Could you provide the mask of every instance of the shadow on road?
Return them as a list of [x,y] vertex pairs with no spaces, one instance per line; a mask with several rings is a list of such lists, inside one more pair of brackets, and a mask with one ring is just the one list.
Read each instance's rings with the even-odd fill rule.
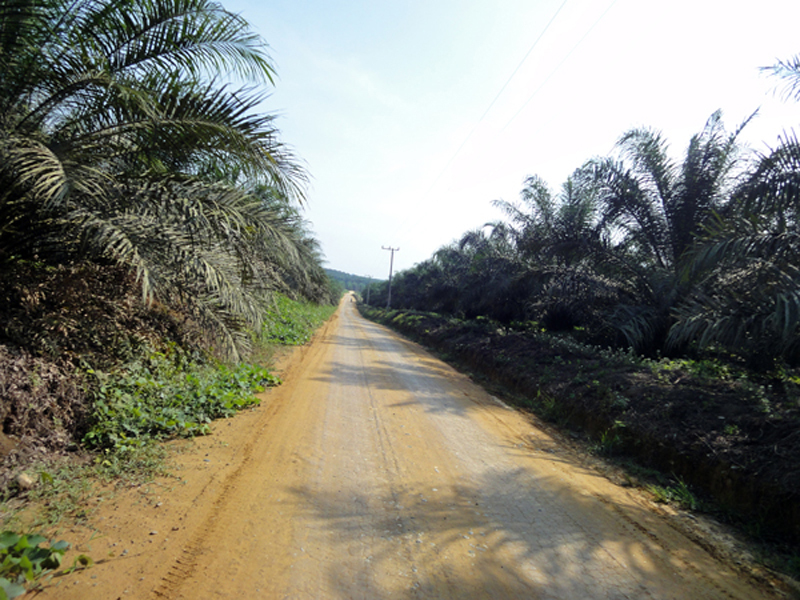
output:
[[465,396],[453,397],[452,371],[444,366],[438,366],[433,361],[422,363],[411,363],[398,360],[380,360],[358,366],[341,362],[333,362],[328,372],[312,379],[332,385],[365,387],[380,391],[407,392],[407,398],[390,406],[397,407],[416,405],[423,407],[427,412],[436,413],[464,414],[475,406],[474,402],[466,401]]
[[684,560],[641,523],[653,518],[643,507],[625,506],[625,513],[593,496],[575,495],[575,489],[565,487],[556,476],[535,479],[524,469],[488,473],[473,485],[461,484],[435,490],[426,482],[372,495],[361,488],[339,490],[334,494],[292,489],[300,505],[306,507],[309,523],[328,534],[339,559],[331,562],[327,572],[328,584],[340,598],[365,597],[378,599],[429,598],[481,599],[486,598],[730,598],[736,597],[707,584],[701,597],[693,584],[706,578],[697,567]]
[[[380,435],[389,438],[387,456],[415,441],[412,411],[430,414],[434,427],[460,461],[454,473],[414,481],[408,473],[434,473],[434,466],[410,467],[408,459],[377,460],[369,477],[359,467],[370,459],[358,453],[349,476],[335,475],[331,458],[331,479],[318,470],[316,484],[289,490],[304,514],[302,521],[315,533],[318,544],[306,550],[309,560],[324,565],[324,597],[387,600],[419,598],[505,599],[678,598],[737,599],[752,598],[753,590],[744,590],[732,571],[723,570],[709,555],[625,495],[602,497],[580,487],[589,474],[565,454],[552,447],[533,447],[510,432],[505,441],[494,439],[495,459],[489,457],[479,439],[479,428],[468,428],[466,419],[444,428],[443,423],[487,407],[485,401],[455,378],[448,366],[410,350],[401,342],[370,324],[369,337],[359,337],[346,329],[330,341],[345,354],[337,355],[325,372],[313,379],[328,384],[342,407],[350,397],[376,414],[385,409],[392,411],[385,419],[403,417],[403,442],[392,445],[388,426]],[[336,460],[350,448],[345,444]],[[547,445],[546,435],[536,443]]]

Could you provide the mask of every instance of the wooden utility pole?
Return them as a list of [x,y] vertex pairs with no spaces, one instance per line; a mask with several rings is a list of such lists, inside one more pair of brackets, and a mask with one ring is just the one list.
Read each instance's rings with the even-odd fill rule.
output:
[[389,279],[388,286],[387,309],[389,309],[391,304],[391,291],[392,283],[393,261],[393,257],[395,252],[400,250],[400,248],[384,247],[383,245],[381,249],[387,250],[391,252],[390,265]]

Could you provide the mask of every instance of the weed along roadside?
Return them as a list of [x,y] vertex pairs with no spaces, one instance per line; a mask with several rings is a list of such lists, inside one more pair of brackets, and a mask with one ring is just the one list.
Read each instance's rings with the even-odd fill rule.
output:
[[[6,457],[2,503],[0,507],[4,531],[0,537],[0,597],[16,598],[29,590],[61,584],[65,575],[132,554],[136,548],[106,547],[96,518],[110,520],[112,515],[141,512],[145,508],[159,508],[161,502],[155,499],[182,484],[181,455],[206,448],[201,464],[205,470],[232,460],[229,448],[218,445],[219,436],[207,435],[232,424],[226,420],[238,414],[244,418],[262,402],[264,390],[282,383],[273,370],[280,369],[283,353],[308,342],[314,334],[331,316],[337,307],[279,297],[269,312],[252,357],[260,363],[242,362],[234,364],[196,361],[175,346],[168,346],[114,372],[91,370],[84,375],[91,384],[91,420],[85,430],[79,448],[67,453],[45,453]],[[140,547],[157,539],[158,529],[144,517],[139,528],[145,537],[137,542]]]
[[[633,479],[652,492],[655,500],[677,502],[688,509],[707,509],[723,520],[736,523],[748,535],[796,547],[800,539],[800,441],[796,437],[800,421],[790,393],[780,394],[766,385],[735,374],[710,361],[670,360],[648,360],[581,344],[570,337],[553,335],[540,331],[508,331],[485,319],[465,321],[427,313],[378,309],[359,304],[362,315],[390,327],[437,352],[444,359],[466,370],[486,385],[503,393],[510,401],[586,441],[587,448],[628,467]],[[787,565],[787,570],[797,577],[798,565]]]

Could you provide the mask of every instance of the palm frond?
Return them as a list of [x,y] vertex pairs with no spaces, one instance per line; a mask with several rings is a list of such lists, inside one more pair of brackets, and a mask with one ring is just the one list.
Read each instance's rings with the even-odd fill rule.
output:
[[696,288],[695,292],[681,303],[675,310],[676,322],[670,330],[668,342],[673,345],[694,341],[700,349],[713,345],[720,345],[745,356],[771,358],[781,357],[797,359],[790,355],[797,349],[800,334],[800,269],[789,263],[778,269],[767,260],[751,262],[746,266],[721,272],[704,286]]
[[782,94],[785,99],[789,99],[800,100],[800,54],[789,59],[779,61],[774,65],[767,67],[762,67],[761,70],[784,81],[784,88]]

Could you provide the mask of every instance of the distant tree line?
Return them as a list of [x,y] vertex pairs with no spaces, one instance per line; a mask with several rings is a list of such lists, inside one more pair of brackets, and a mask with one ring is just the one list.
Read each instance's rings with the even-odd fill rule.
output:
[[344,272],[333,269],[326,268],[325,270],[329,277],[335,282],[339,282],[343,287],[346,290],[354,291],[358,293],[362,293],[370,282],[375,282],[374,279]]
[[[742,127],[728,133],[718,111],[691,140],[680,162],[669,157],[667,140],[653,129],[634,129],[621,136],[611,157],[591,159],[576,170],[556,192],[537,176],[527,177],[518,202],[495,201],[508,218],[468,232],[427,259],[394,277],[391,306],[472,318],[482,316],[508,327],[538,326],[553,331],[572,331],[597,344],[630,347],[646,355],[715,352],[745,360],[762,370],[779,364],[800,365],[800,142],[794,133],[785,133],[775,148],[765,153],[748,152],[737,140]],[[800,100],[800,56],[769,69],[786,83],[785,97]],[[386,283],[373,290],[373,304],[386,304]]]

